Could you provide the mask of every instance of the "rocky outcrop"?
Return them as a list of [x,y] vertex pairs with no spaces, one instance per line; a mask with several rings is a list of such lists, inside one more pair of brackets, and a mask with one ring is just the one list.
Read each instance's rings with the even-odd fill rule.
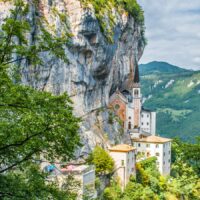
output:
[[[29,42],[33,42],[32,37],[37,31],[34,17],[38,16],[45,20],[46,28],[50,31],[54,31],[59,35],[63,29],[63,25],[60,18],[56,13],[60,13],[68,16],[69,25],[72,36],[70,45],[65,45],[65,52],[68,59],[69,63],[63,61],[47,53],[40,54],[45,64],[41,66],[37,66],[37,70],[33,70],[27,63],[23,63],[22,74],[22,83],[30,85],[37,89],[49,91],[56,94],[67,92],[73,101],[76,115],[84,117],[83,123],[81,127],[81,132],[84,144],[88,144],[84,148],[83,152],[87,152],[98,143],[105,144],[109,143],[109,141],[120,140],[120,128],[118,129],[112,125],[108,125],[106,132],[109,136],[107,141],[105,141],[101,132],[105,124],[99,129],[95,126],[99,119],[95,113],[98,109],[104,107],[108,104],[109,96],[114,92],[117,87],[121,88],[123,82],[131,77],[130,74],[134,73],[135,67],[143,52],[144,44],[142,38],[142,27],[135,22],[134,18],[125,12],[119,13],[114,10],[115,20],[115,24],[113,30],[113,43],[110,43],[102,32],[98,21],[92,7],[86,8],[81,4],[80,0],[40,0],[36,9],[31,1],[27,1],[30,7],[28,18],[31,24],[32,28],[30,35]],[[1,3],[0,8],[8,11],[10,3]],[[108,117],[108,112],[104,111],[101,115],[101,120],[105,122]],[[3,11],[1,14],[1,20]]]

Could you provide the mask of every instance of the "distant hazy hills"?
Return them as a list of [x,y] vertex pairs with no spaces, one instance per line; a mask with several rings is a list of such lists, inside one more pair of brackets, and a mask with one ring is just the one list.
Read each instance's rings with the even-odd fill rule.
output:
[[150,62],[152,63],[144,64],[140,65],[140,70],[142,90],[143,96],[145,101],[144,106],[148,108],[155,109],[157,112],[157,133],[163,136],[170,137],[174,137],[178,136],[185,140],[194,140],[194,137],[200,135],[200,71],[195,71],[183,69],[179,67],[171,65],[167,63],[163,62]]

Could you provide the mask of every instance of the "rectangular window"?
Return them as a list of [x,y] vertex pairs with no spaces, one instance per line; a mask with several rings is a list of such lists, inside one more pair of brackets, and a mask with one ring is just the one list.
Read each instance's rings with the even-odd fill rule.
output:
[[139,142],[138,145],[139,148],[141,146]]
[[159,144],[156,144],[156,148],[159,148]]
[[150,144],[146,144],[146,147],[150,147]]
[[157,151],[156,156],[158,157],[160,155]]
[[168,162],[170,163],[171,160],[169,158]]
[[165,152],[163,154],[165,157]]
[[121,160],[121,166],[124,166],[124,160]]
[[171,151],[169,151],[169,156],[171,153]]

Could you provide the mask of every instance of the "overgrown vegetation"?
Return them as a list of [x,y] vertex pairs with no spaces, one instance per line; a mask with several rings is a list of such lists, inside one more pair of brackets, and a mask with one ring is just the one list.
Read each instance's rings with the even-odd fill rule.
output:
[[108,123],[112,125],[113,125],[114,121],[114,117],[115,117],[113,112],[111,111],[109,111],[108,119]]
[[146,41],[144,35],[144,16],[143,11],[139,4],[138,4],[136,0],[81,0],[86,7],[88,7],[90,3],[91,4],[95,10],[95,14],[99,22],[102,31],[110,43],[113,43],[113,29],[116,22],[115,16],[115,12],[117,12],[121,14],[125,11],[127,12],[126,13],[131,15],[135,20],[142,28],[142,38],[144,39],[144,43]]
[[122,196],[122,193],[121,188],[117,180],[111,180],[110,186],[105,189],[103,193],[103,199],[108,200],[112,200],[117,199]]

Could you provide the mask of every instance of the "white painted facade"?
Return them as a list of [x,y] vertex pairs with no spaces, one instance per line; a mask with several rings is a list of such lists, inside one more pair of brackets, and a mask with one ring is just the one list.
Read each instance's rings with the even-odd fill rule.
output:
[[170,174],[171,158],[171,142],[159,143],[150,143],[138,141],[137,143],[135,140],[134,145],[135,148],[136,146],[138,155],[141,153],[145,154],[144,155],[144,159],[146,158],[155,156],[157,159],[157,166],[159,170],[162,175],[168,175]]
[[134,122],[133,124],[134,120],[134,108],[133,103],[128,103],[126,107],[126,111],[127,115],[126,116],[126,130],[130,130],[129,129],[131,125],[131,130],[134,126]]
[[142,110],[141,115],[141,126],[140,126],[142,131],[149,133],[152,133],[150,134],[155,135],[156,131],[156,112],[149,111],[145,110]]
[[[131,149],[127,151],[125,151],[122,149],[115,150],[111,148],[110,151],[110,156],[112,157],[115,162],[115,168],[117,175],[118,176],[120,180],[120,184],[122,189],[123,190],[129,181],[131,175],[135,176],[136,172],[135,166],[136,162],[136,154],[135,149],[131,147]],[[128,144],[127,146],[129,146]]]
[[[142,109],[142,98],[140,86],[132,89],[132,98],[133,96],[132,102],[128,102],[127,100],[126,109],[126,117],[125,128],[125,132],[130,131],[135,128],[140,128],[142,132],[150,133],[153,135],[155,135],[156,131],[156,112],[153,112],[148,110]],[[136,125],[136,121],[138,121],[139,126]],[[138,113],[138,116],[135,116],[135,113]],[[137,110],[137,112],[134,111]],[[135,118],[139,117],[138,118],[138,119]]]

